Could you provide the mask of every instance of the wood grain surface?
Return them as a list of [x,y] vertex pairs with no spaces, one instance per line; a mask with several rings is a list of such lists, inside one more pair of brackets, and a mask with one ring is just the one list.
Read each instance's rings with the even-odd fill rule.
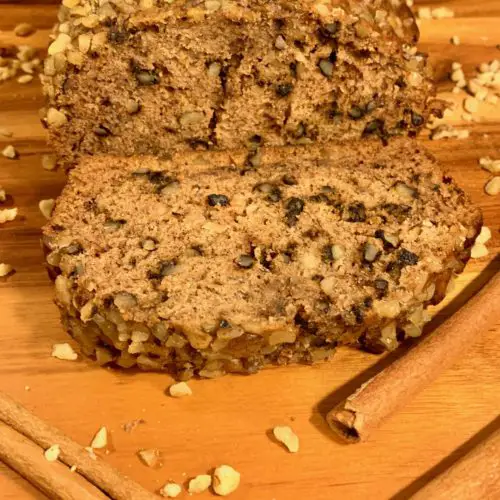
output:
[[[473,344],[460,361],[381,428],[366,444],[344,446],[330,436],[323,418],[323,412],[400,354],[395,353],[383,358],[351,350],[340,350],[331,362],[312,367],[271,368],[251,378],[230,376],[217,380],[192,381],[193,397],[175,401],[164,394],[172,378],[162,374],[130,374],[96,367],[87,361],[65,362],[50,357],[52,343],[66,341],[53,300],[53,290],[43,267],[39,241],[40,227],[44,221],[38,210],[38,200],[58,196],[64,181],[63,173],[42,170],[40,156],[48,151],[36,111],[43,103],[38,81],[23,86],[13,81],[0,84],[0,125],[14,132],[13,139],[0,138],[0,149],[12,142],[20,153],[19,161],[0,159],[0,183],[13,197],[9,204],[20,208],[17,220],[0,226],[0,261],[14,265],[16,274],[0,280],[0,388],[81,443],[87,445],[101,424],[110,428],[113,449],[105,459],[146,487],[155,491],[169,479],[181,482],[227,462],[242,473],[242,485],[230,498],[260,500],[314,499],[405,499],[471,448],[479,440],[500,427],[500,325],[493,326]],[[470,262],[450,297],[438,313],[430,329],[461,305],[500,265],[494,258],[500,246],[500,195],[489,197],[482,190],[490,174],[477,166],[481,156],[500,158],[500,106],[484,104],[479,111],[480,123],[463,123],[457,111],[451,121],[470,130],[471,139],[431,141],[428,145],[477,204],[483,208],[485,223],[492,231],[488,257]],[[500,2],[496,0],[433,2],[433,7],[446,5],[455,11],[455,18],[422,22],[422,49],[430,53],[436,69],[441,93],[459,104],[464,97],[451,94],[452,83],[447,79],[452,61],[461,61],[468,76],[479,63],[500,57]],[[44,50],[56,12],[55,2],[49,0],[8,2],[0,0],[0,45],[25,42]],[[0,463],[0,498],[7,500],[46,498],[12,471]],[[269,438],[269,429],[278,424],[292,426],[301,439],[300,453],[290,454]],[[144,467],[135,456],[139,448],[159,447],[164,456],[164,467],[158,470]],[[39,29],[30,39],[15,38],[11,30],[21,21],[29,21]],[[138,417],[147,421],[129,434],[120,425]],[[459,35],[462,44],[455,46],[448,42],[452,35]],[[211,493],[203,493],[198,498],[209,498]]]

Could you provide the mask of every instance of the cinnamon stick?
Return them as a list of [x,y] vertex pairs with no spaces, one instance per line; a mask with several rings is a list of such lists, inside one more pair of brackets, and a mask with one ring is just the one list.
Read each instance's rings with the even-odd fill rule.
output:
[[413,496],[411,500],[451,500],[455,499],[466,500],[500,499],[500,429],[477,446],[442,474],[438,476]]
[[42,448],[47,449],[54,444],[59,444],[61,452],[58,459],[70,467],[76,465],[78,473],[84,477],[115,500],[155,500],[157,497],[109,465],[99,459],[95,460],[91,458],[88,452],[80,445],[70,439],[57,429],[53,427],[31,413],[4,393],[0,391],[0,420],[28,438]]
[[44,493],[50,498],[58,500],[103,500],[107,498],[104,494],[88,483],[84,486],[77,482],[78,475],[70,472],[69,468],[59,462],[48,462],[44,457],[44,450],[22,435],[4,423],[0,421],[0,459]]
[[364,440],[389,416],[401,407],[419,391],[433,380],[462,354],[466,352],[479,335],[500,321],[500,274],[497,273],[486,285],[457,312],[425,339],[388,367],[365,383],[354,393],[328,413],[326,419],[331,429],[349,442],[358,442]]

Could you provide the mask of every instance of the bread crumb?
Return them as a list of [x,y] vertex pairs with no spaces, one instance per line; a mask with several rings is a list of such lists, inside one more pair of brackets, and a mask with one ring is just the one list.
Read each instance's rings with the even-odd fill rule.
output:
[[53,344],[52,352],[51,356],[61,360],[75,361],[74,360],[78,359],[78,355],[73,349],[70,344],[66,343]]
[[488,251],[487,247],[482,243],[476,242],[473,246],[471,250],[471,258],[476,259],[481,258],[487,256],[489,252]]
[[192,391],[191,389],[186,382],[180,382],[175,384],[174,384],[169,387],[169,392],[170,396],[177,398],[183,397],[186,396],[190,396],[192,395]]
[[0,263],[0,277],[5,277],[12,273],[14,270],[14,268],[9,264],[4,263]]
[[235,491],[238,487],[240,483],[240,473],[230,466],[228,465],[221,465],[216,468],[213,475],[213,488],[216,494],[221,496],[225,496]]
[[45,449],[44,455],[45,459],[50,462],[54,462],[57,461],[60,454],[60,446],[56,444],[51,446],[46,450]]
[[7,222],[13,221],[17,216],[18,212],[18,208],[12,208],[10,209],[4,209],[0,210],[0,224]]
[[488,195],[493,196],[497,196],[500,192],[500,176],[495,176],[486,183],[485,187],[485,191]]
[[128,422],[122,425],[122,427],[124,431],[129,433],[133,431],[138,425],[146,423],[144,419],[140,418],[141,419],[135,419]]
[[450,40],[451,44],[455,45],[456,46],[460,45],[460,39],[457,35],[453,35]]
[[7,145],[2,151],[2,155],[6,158],[13,160],[17,158],[18,157],[18,153],[14,147],[13,145]]
[[491,231],[488,227],[483,225],[479,234],[476,239],[476,243],[479,243],[484,244],[491,239]]
[[164,464],[161,463],[161,452],[157,449],[145,449],[137,451],[137,454],[139,458],[146,466],[151,467],[160,467]]
[[55,205],[55,200],[53,199],[44,199],[46,200],[41,200],[39,203],[39,207],[40,211],[42,214],[46,219],[50,219],[53,210]]
[[162,487],[159,492],[161,496],[169,498],[176,498],[182,491],[182,490],[181,486],[175,483],[168,483]]
[[107,428],[103,425],[97,432],[94,437],[91,443],[90,447],[93,449],[101,449],[106,447],[108,442],[107,434]]
[[280,442],[286,446],[286,447],[291,453],[295,453],[299,451],[299,439],[298,437],[289,426],[277,426],[273,428],[273,433],[276,439]]
[[195,493],[201,493],[205,491],[210,487],[212,483],[212,479],[210,475],[199,475],[189,481],[188,487],[188,491],[190,494]]

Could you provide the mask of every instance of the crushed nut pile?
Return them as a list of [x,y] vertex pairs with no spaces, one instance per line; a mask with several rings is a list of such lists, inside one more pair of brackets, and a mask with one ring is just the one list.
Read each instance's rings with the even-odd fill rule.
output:
[[34,79],[34,75],[40,71],[41,67],[41,61],[37,54],[37,50],[29,45],[13,46],[0,48],[0,83],[16,78],[19,84],[24,84],[29,83]]

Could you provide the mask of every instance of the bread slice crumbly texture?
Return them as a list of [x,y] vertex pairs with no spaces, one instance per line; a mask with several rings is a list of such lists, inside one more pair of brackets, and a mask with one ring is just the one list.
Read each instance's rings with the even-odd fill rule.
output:
[[273,146],[377,136],[385,141],[392,135],[415,134],[422,128],[430,114],[442,112],[442,104],[429,98],[435,94],[425,55],[417,51],[418,29],[411,11],[403,1],[385,0],[366,1],[354,0],[313,1],[223,0],[172,2],[165,0],[94,2],[83,0],[62,6],[42,78],[47,99],[46,115],[43,121],[49,130],[50,141],[63,164],[72,165],[80,155],[103,153],[126,155],[145,154],[157,155],[165,151],[207,148],[225,149],[260,145]]
[[481,215],[451,178],[444,176],[433,157],[411,139],[398,139],[384,147],[372,140],[339,145],[263,149],[259,168],[249,166],[246,151],[181,153],[170,159],[103,157],[87,157],[72,172],[43,235],[50,272],[56,279],[57,300],[67,330],[83,346],[83,352],[103,363],[170,371],[183,380],[195,375],[215,377],[228,372],[253,373],[266,364],[309,363],[327,358],[339,344],[355,345],[372,351],[394,348],[405,336],[418,336],[426,319],[425,306],[442,300],[449,280],[464,267],[481,226]]

